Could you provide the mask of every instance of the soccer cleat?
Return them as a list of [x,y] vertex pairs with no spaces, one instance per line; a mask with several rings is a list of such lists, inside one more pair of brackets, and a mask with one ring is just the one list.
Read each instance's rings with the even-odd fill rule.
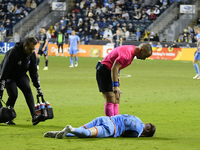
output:
[[48,67],[44,67],[43,71],[44,70],[48,70]]
[[71,125],[67,125],[64,129],[57,134],[55,138],[60,139],[61,139],[66,136],[67,133],[70,133],[72,128]]
[[60,131],[48,131],[50,132],[46,132],[44,135],[44,137],[46,137],[55,138],[56,136]]
[[37,70],[39,70],[39,66],[37,66]]
[[192,78],[194,79],[198,79],[200,77],[199,74],[196,74],[196,76]]
[[79,66],[78,65],[78,63],[75,63],[75,67]]
[[41,115],[34,114],[36,115],[32,116],[32,124],[35,125],[36,125],[41,121],[42,117]]
[[72,65],[69,66],[70,68],[75,66]]
[[17,125],[11,120],[6,122],[3,124],[12,125]]
[[198,76],[197,79],[200,79],[200,76]]

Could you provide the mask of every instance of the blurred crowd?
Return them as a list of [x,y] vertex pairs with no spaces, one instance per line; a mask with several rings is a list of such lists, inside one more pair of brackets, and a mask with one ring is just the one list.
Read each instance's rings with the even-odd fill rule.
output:
[[[35,0],[28,0],[12,1],[12,2],[8,0],[7,3],[3,3],[5,2],[0,3],[0,28],[1,40],[3,37],[10,36],[12,34],[12,30],[13,26],[23,18],[27,16],[31,11],[37,7],[37,4]],[[13,35],[15,34],[14,32]]]

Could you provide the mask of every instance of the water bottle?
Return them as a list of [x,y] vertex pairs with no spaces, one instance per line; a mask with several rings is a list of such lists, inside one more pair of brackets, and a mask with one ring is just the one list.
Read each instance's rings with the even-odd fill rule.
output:
[[51,108],[51,106],[49,102],[46,102],[46,106],[47,108]]
[[35,109],[37,112],[37,104],[35,104]]
[[40,105],[41,104],[37,103],[37,110],[40,110]]
[[44,116],[45,107],[44,103],[41,102],[40,105],[41,115]]

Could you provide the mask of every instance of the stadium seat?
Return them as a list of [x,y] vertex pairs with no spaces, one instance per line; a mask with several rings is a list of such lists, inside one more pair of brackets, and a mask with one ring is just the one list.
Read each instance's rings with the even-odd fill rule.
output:
[[37,0],[37,5],[40,5],[43,1],[44,0]]
[[3,3],[8,3],[10,1],[8,0],[3,0]]
[[14,15],[11,19],[12,21],[16,21],[17,20],[15,16]]
[[16,21],[12,21],[11,24],[13,27],[17,22]]
[[21,4],[25,4],[26,2],[26,0],[19,0]]
[[32,11],[31,7],[30,9],[29,7],[26,11],[29,13]]
[[17,4],[19,8],[19,6],[20,1],[19,0],[15,0],[13,3],[15,6]]

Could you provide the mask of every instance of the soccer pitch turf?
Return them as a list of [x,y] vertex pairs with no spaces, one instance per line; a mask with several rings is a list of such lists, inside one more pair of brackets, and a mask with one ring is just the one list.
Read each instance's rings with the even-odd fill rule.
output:
[[[113,149],[117,150],[126,149],[151,150],[157,149],[162,150],[176,150],[200,149],[200,147],[198,143],[200,139],[199,135],[200,111],[200,107],[199,90],[200,80],[193,80],[192,78],[195,74],[192,62],[156,60],[134,60],[131,65],[121,71],[121,84],[120,88],[122,92],[119,110],[120,114],[129,114],[137,116],[145,123],[151,122],[157,127],[155,137],[151,138],[103,138],[105,139],[91,138],[83,139],[74,137],[61,139],[44,138],[43,134],[48,131],[53,131],[62,130],[68,124],[78,127],[90,121],[99,116],[104,116],[104,104],[105,102],[101,93],[99,93],[95,77],[96,75],[95,67],[98,60],[103,58],[78,58],[79,66],[76,68],[69,68],[69,57],[61,57],[49,56],[49,71],[43,71],[44,63],[43,57],[40,58],[40,68],[39,73],[41,85],[45,100],[50,102],[54,112],[54,119],[42,122],[35,126],[32,125],[29,111],[24,98],[20,90],[18,98],[16,102],[15,109],[17,117],[14,121],[17,126],[11,126],[0,124],[0,150],[41,149],[87,149],[103,149]],[[36,95],[36,90],[30,82],[34,96]],[[5,89],[3,99],[7,101],[7,94]],[[3,55],[0,55],[0,60],[3,60]]]

